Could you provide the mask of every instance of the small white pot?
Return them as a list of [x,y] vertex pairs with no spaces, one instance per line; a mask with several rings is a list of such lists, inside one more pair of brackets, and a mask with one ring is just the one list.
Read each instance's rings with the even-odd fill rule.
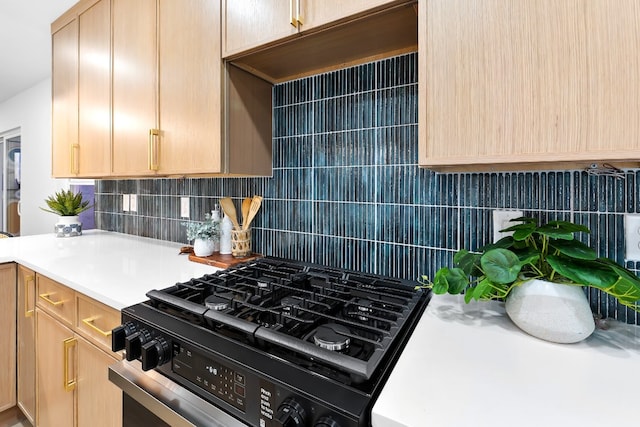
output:
[[505,306],[507,314],[518,327],[533,336],[549,341],[559,343],[574,343],[585,339],[591,335],[595,329],[595,324],[592,312],[585,294],[581,286],[575,286],[559,284],[536,279],[527,281],[512,290],[506,300]]
[[59,216],[57,222],[54,227],[54,232],[56,235],[56,237],[69,237],[80,236],[82,233],[82,225],[79,219],[79,216]]
[[194,239],[194,254],[197,256],[201,256],[203,257],[212,255],[214,251],[215,244],[214,240],[210,239]]

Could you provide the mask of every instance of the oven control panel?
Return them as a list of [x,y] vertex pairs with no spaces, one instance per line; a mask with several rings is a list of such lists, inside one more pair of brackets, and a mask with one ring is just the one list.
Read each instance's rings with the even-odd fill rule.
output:
[[173,342],[173,348],[172,369],[175,373],[201,387],[241,411],[245,412],[246,384],[246,378],[245,374],[216,362],[207,359],[188,346]]
[[266,376],[257,370],[240,365],[228,358],[202,349],[150,325],[133,319],[124,319],[124,324],[112,330],[112,347],[114,351],[126,350],[127,361],[140,360],[143,370],[155,369],[179,384],[252,427],[363,427],[359,420],[350,416],[340,415],[319,401],[303,396],[299,391],[295,391],[277,379]]

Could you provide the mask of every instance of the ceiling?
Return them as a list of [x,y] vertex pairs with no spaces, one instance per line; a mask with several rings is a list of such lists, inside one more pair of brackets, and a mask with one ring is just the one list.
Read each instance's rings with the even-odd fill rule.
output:
[[78,1],[76,0],[0,0],[0,103],[27,89],[51,75],[51,41],[50,24],[65,11]]

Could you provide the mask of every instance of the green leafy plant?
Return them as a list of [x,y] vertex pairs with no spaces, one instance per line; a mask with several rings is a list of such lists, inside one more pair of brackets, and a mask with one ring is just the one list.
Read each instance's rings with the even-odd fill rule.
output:
[[584,286],[596,288],[614,297],[623,305],[640,312],[640,279],[632,272],[609,259],[598,257],[594,250],[574,238],[574,233],[580,232],[589,233],[589,229],[585,226],[563,221],[551,221],[540,226],[535,218],[521,217],[511,221],[520,223],[500,231],[512,231],[513,235],[481,248],[476,253],[464,249],[454,254],[454,268],[444,267],[437,271],[432,282],[424,275],[420,281],[423,287],[431,288],[435,294],[456,294],[465,293],[465,301],[478,300],[503,299],[507,297],[513,288],[530,279],[540,279],[572,286]]
[[220,225],[219,221],[213,219],[210,213],[205,213],[205,220],[201,222],[184,222],[182,223],[186,228],[187,239],[191,241],[196,239],[213,240],[218,239],[220,234]]
[[75,193],[70,190],[62,190],[45,199],[48,209],[40,207],[42,210],[62,216],[75,216],[86,210],[91,208],[88,201],[83,201],[81,192]]

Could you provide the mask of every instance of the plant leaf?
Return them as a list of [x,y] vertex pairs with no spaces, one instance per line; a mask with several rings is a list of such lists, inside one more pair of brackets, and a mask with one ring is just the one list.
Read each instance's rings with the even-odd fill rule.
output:
[[435,294],[443,294],[447,293],[454,294],[459,294],[468,286],[469,282],[468,277],[462,269],[458,268],[450,269],[446,267],[443,267],[436,272],[433,283],[433,287],[432,289]]
[[481,254],[477,253],[473,253],[463,249],[458,252],[454,255],[454,262],[456,266],[461,269],[468,276],[477,276],[482,275],[482,271],[480,269],[480,262]]
[[514,231],[512,236],[514,240],[519,241],[525,240],[528,237],[537,229],[535,223],[526,222],[509,227],[499,231],[509,232]]
[[640,307],[637,303],[640,299],[640,278],[628,270],[611,260],[604,258],[602,258],[597,261],[606,266],[618,275],[618,280],[610,288],[599,288],[603,291],[617,298],[622,304],[631,308],[636,311],[640,311]]
[[568,241],[566,240],[550,240],[549,242],[550,246],[557,250],[562,254],[569,257],[577,259],[586,260],[595,260],[597,256],[596,252],[588,246],[577,240]]
[[595,261],[581,261],[559,256],[549,255],[546,259],[550,266],[559,274],[569,279],[575,283],[587,286],[591,286],[603,289],[609,287],[615,283],[619,276],[609,267]]
[[574,233],[577,232],[583,232],[590,233],[589,228],[583,225],[569,222],[565,221],[555,220],[557,221],[550,221],[546,224],[549,226],[556,227],[565,231]]
[[486,252],[481,258],[481,263],[482,269],[488,279],[494,283],[501,284],[511,283],[516,280],[522,266],[518,257],[515,253],[507,249],[502,249],[498,248]]

